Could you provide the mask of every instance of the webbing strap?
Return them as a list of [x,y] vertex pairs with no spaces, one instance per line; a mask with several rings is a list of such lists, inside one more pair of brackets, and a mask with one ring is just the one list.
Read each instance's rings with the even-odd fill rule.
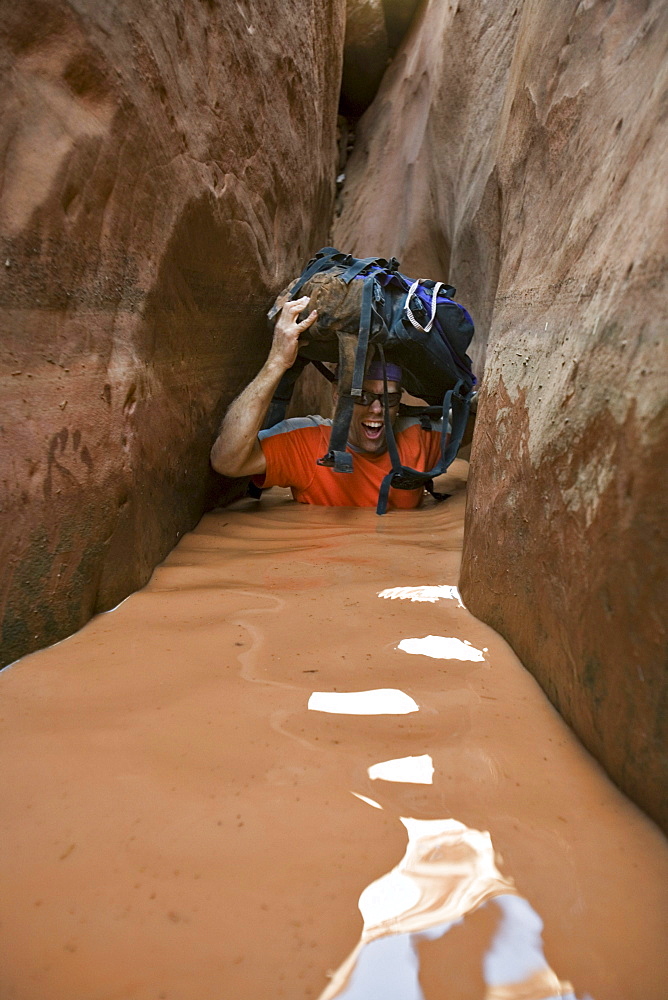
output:
[[311,364],[331,383],[337,382],[337,376],[320,361],[319,360],[311,359]]
[[349,256],[344,254],[331,247],[327,247],[318,252],[302,273],[291,290],[291,298],[295,299],[306,282],[317,273],[328,268],[334,259],[338,257],[344,262]]
[[[442,468],[438,474],[447,470],[457,454],[467,425],[470,410],[471,396],[469,391],[465,396],[461,394],[460,389],[465,383],[460,379],[451,392],[451,398],[448,405],[452,412],[452,423],[449,443],[445,447],[445,437],[443,441],[441,464]],[[447,412],[443,420],[447,419]]]
[[410,300],[420,284],[421,279],[417,279],[411,286],[407,294],[404,307],[409,320],[415,328],[425,333],[429,333],[433,327],[436,316],[438,301],[438,295],[440,288],[444,286],[444,282],[436,282],[433,289],[430,318],[425,328],[417,321],[410,307]]
[[[288,286],[288,297],[286,300],[294,300],[298,295],[305,283],[315,274],[329,267],[332,261],[336,257],[340,257],[344,262],[347,256],[342,254],[334,248],[328,247],[319,251],[292,285]],[[267,314],[268,320],[273,321],[282,308],[283,302],[279,305],[276,301]]]
[[353,397],[360,397],[362,393],[371,324],[373,297],[375,281],[372,275],[364,279],[360,316],[360,319],[355,357],[355,362],[350,391]]
[[353,334],[339,332],[339,398],[333,420],[328,452],[321,458],[317,460],[317,464],[326,467],[333,467],[336,472],[345,473],[353,473],[353,456],[346,450],[350,423],[354,404],[350,391],[353,372],[357,337]]
[[416,405],[411,405],[400,403],[399,410],[399,417],[416,417],[420,419],[424,416],[436,420],[440,419],[442,412],[442,403],[436,406]]
[[286,410],[290,402],[297,379],[308,363],[308,359],[298,356],[293,366],[285,371],[278,384],[266,413],[262,428],[267,429],[282,421],[285,417]]
[[333,467],[335,472],[342,473],[353,473],[353,456],[346,450],[348,434],[354,403],[350,396],[340,396],[333,420],[329,444],[329,449],[326,455],[317,460],[317,464],[326,467]]
[[382,346],[378,344],[377,348],[383,368],[383,405],[386,440],[392,467],[391,471],[384,477],[380,487],[376,513],[381,515],[386,514],[389,497],[389,491],[394,474],[402,468],[391,419],[390,412],[387,381],[387,373],[385,357]]
[[[381,485],[377,507],[377,515],[386,514],[390,487],[402,489],[414,489],[422,485],[431,486],[433,478],[445,472],[455,458],[460,446],[469,415],[470,401],[470,392],[463,379],[459,380],[453,389],[449,389],[445,394],[442,409],[441,452],[440,460],[433,469],[423,472],[401,465],[389,417],[389,405],[385,405],[386,435],[392,466],[392,470],[384,477]],[[449,443],[447,440],[449,411],[452,410],[452,423]],[[462,395],[461,390],[464,386],[467,395]],[[379,345],[378,349],[382,356],[382,349]],[[386,393],[386,378],[384,385]]]
[[340,276],[344,283],[348,284],[362,272],[371,264],[377,264],[381,267],[387,267],[388,263],[384,258],[368,257],[370,258],[360,259],[348,267],[346,271]]

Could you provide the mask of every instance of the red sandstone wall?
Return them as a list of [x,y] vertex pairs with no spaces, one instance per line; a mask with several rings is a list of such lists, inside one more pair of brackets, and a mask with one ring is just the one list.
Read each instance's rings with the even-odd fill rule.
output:
[[64,636],[138,587],[213,498],[229,496],[229,488],[208,473],[208,450],[223,408],[260,365],[268,344],[264,313],[268,303],[312,251],[327,241],[335,171],[335,130],[345,19],[345,0],[291,0],[279,7],[267,0],[233,3],[100,3],[23,0],[0,13],[0,54],[4,81],[0,99],[0,309],[2,313],[0,455],[2,478],[0,561],[3,663]]
[[448,278],[476,317],[479,333],[473,357],[485,374],[473,448],[461,590],[470,609],[503,633],[592,752],[627,793],[666,827],[666,603],[668,411],[666,404],[666,184],[668,161],[664,101],[667,69],[668,9],[660,0],[618,3],[533,0],[481,4],[432,1],[424,4],[362,124],[347,174],[343,208],[334,241],[361,254],[396,254],[409,273]]

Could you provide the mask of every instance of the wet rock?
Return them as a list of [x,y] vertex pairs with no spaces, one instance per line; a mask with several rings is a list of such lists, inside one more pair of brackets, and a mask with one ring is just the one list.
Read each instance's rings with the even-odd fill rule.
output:
[[465,5],[426,3],[384,80],[376,100],[359,124],[356,148],[346,167],[343,208],[333,236],[336,244],[359,254],[396,254],[407,272],[451,280],[478,323],[472,353],[479,371],[485,370],[472,455],[462,589],[467,605],[510,641],[584,742],[624,790],[667,827],[665,725],[666,517],[668,422],[665,392],[665,193],[657,179],[666,175],[666,129],[660,106],[665,70],[668,9],[656,0],[639,5],[567,4],[559,7],[537,0],[517,4]]
[[66,635],[146,581],[153,567],[214,500],[231,496],[231,487],[208,473],[208,450],[224,406],[258,368],[269,344],[264,313],[275,294],[327,238],[336,169],[336,115],[345,19],[344,0],[325,5],[305,0],[278,17],[273,4],[161,4],[160,14],[137,6],[121,17],[113,6],[28,1],[6,7],[0,17],[0,43],[6,82],[0,100],[1,191],[0,304],[3,326],[0,458],[4,472],[2,545],[3,662]]

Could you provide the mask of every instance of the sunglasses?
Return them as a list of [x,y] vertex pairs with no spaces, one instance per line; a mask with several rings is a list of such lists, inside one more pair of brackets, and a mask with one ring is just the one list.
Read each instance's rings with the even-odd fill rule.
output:
[[[383,393],[380,394],[365,390],[363,390],[360,397],[355,397],[354,401],[356,405],[369,406],[376,400],[383,402]],[[389,392],[387,396],[388,402],[390,408],[396,406],[400,403],[402,395],[401,391],[397,392]]]

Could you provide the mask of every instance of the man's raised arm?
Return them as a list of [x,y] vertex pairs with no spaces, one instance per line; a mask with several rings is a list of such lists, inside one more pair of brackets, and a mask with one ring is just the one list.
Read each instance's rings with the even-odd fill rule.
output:
[[258,374],[242,393],[232,402],[224,418],[217,438],[211,450],[211,464],[217,472],[230,477],[240,477],[265,474],[266,468],[265,459],[257,436],[261,428],[274,393],[282,376],[295,362],[299,345],[299,337],[310,327],[317,317],[317,311],[312,311],[302,322],[297,322],[297,317],[308,304],[308,296],[285,303],[276,322],[272,344],[267,360]]

